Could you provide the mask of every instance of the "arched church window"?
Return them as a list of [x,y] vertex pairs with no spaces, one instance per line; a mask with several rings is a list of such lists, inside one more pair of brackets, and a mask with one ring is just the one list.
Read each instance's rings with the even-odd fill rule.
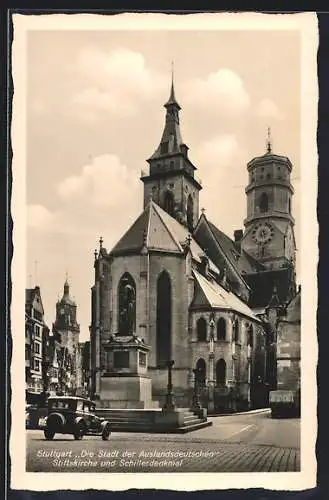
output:
[[225,340],[226,336],[226,322],[224,318],[220,318],[217,323],[217,340]]
[[207,325],[206,320],[202,317],[198,319],[197,324],[197,340],[201,342],[205,342],[207,339]]
[[197,381],[200,385],[204,385],[206,381],[206,363],[204,359],[203,358],[199,358],[196,364],[196,375]]
[[239,342],[240,338],[240,334],[239,321],[236,319],[234,323],[234,325],[233,338],[234,342]]
[[193,199],[191,195],[188,196],[187,205],[187,224],[190,232],[194,231],[193,230]]
[[260,197],[259,205],[260,211],[261,212],[263,213],[268,211],[268,197],[266,193],[262,193]]
[[133,278],[129,273],[125,273],[121,278],[119,282],[118,289],[118,293],[119,305],[118,309],[119,315],[119,335],[132,335],[136,330],[136,286]]
[[171,347],[172,325],[172,298],[171,281],[167,272],[163,271],[160,275],[157,282],[157,299],[156,342],[157,364],[159,366],[171,359]]
[[291,198],[289,198],[288,201],[288,205],[289,215],[291,212]]
[[217,361],[216,366],[216,385],[222,385],[226,383],[226,363],[224,359],[221,359]]
[[248,330],[248,339],[247,341],[249,346],[252,347],[253,347],[253,327],[251,324]]
[[170,214],[168,215],[174,216],[174,198],[173,194],[169,191],[168,190],[165,194],[164,201],[164,208],[166,212]]

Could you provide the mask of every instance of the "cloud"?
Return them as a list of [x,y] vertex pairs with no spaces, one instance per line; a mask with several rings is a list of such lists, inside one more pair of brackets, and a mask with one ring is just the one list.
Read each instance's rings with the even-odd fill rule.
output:
[[71,176],[63,180],[57,187],[57,191],[60,197],[64,200],[72,200],[82,198],[95,206],[117,207],[128,201],[137,189],[138,177],[136,172],[129,172],[126,166],[122,164],[117,156],[108,154],[94,158],[91,164],[85,165],[81,170],[80,174],[76,176]]
[[202,171],[204,171],[204,167],[203,165],[214,168],[225,168],[231,166],[238,149],[238,143],[235,135],[229,134],[224,134],[216,137],[202,143],[196,151],[196,155],[199,159],[199,163],[202,164]]
[[267,98],[264,98],[258,105],[256,111],[256,115],[261,118],[264,118],[278,120],[282,120],[284,117],[282,113],[280,111],[277,105],[271,100]]
[[207,217],[221,229],[228,234],[232,234],[234,228],[240,227],[245,211],[245,197],[244,188],[246,184],[247,176],[245,164],[246,153],[239,145],[238,141],[235,135],[231,134],[223,134],[214,137],[200,145],[200,146],[195,152],[196,163],[202,173],[202,181],[203,189],[200,194],[200,198],[201,206],[209,207],[206,212]]
[[105,92],[95,87],[85,89],[82,91],[75,94],[71,99],[68,110],[72,112],[72,113],[88,120],[95,120],[102,113],[106,113],[110,112],[124,116],[128,116],[134,114],[137,108],[135,100],[119,99],[114,93]]
[[108,53],[95,48],[89,48],[80,52],[74,68],[82,76],[84,86],[71,97],[67,112],[94,119],[102,112],[111,112],[125,116],[135,113],[141,100],[153,98],[159,91],[163,91],[168,85],[168,81],[158,73],[147,68],[145,59],[141,53],[123,48],[120,48]]
[[209,109],[217,110],[230,114],[240,113],[248,108],[250,104],[250,98],[242,80],[237,73],[227,68],[223,68],[214,73],[210,73],[206,79],[197,78],[186,84],[186,99],[198,106]]
[[48,228],[53,222],[54,215],[50,212],[43,205],[37,204],[32,204],[27,206],[27,223],[30,228],[41,229]]

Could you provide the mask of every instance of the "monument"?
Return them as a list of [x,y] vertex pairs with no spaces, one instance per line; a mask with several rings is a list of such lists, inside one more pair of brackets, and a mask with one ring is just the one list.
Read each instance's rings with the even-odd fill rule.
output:
[[151,348],[139,337],[135,333],[136,302],[135,291],[127,279],[119,293],[120,314],[118,327],[119,331],[117,335],[113,335],[108,341],[103,343],[105,359],[105,370],[102,375],[100,386],[100,397],[99,406],[106,408],[121,409],[150,409],[158,407],[158,402],[152,400],[152,391],[151,378],[147,375],[148,365],[148,355]]

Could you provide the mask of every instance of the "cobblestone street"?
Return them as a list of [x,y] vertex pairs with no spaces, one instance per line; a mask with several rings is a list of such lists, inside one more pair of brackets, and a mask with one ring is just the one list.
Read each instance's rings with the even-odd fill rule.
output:
[[283,472],[300,470],[299,431],[299,419],[284,419],[280,420],[270,419],[268,411],[257,414],[248,414],[213,418],[213,426],[183,435],[144,434],[138,433],[113,433],[109,441],[105,443],[97,437],[86,437],[81,441],[74,441],[71,436],[58,436],[52,441],[44,441],[43,431],[27,431],[27,470],[43,472],[200,472]]

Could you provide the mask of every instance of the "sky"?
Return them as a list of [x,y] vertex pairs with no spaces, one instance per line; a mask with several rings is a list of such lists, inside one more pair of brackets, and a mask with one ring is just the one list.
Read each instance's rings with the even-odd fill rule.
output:
[[246,211],[247,162],[266,151],[267,128],[271,127],[273,153],[287,155],[293,163],[292,181],[295,191],[292,209],[296,222],[295,232],[298,249],[300,238],[299,202],[300,168],[300,41],[298,31],[68,31],[29,31],[27,49],[27,253],[26,287],[40,286],[47,324],[50,328],[55,319],[55,306],[62,293],[67,272],[72,296],[76,302],[81,341],[88,339],[91,314],[91,288],[94,279],[93,254],[101,235],[109,251],[143,210],[141,171],[149,169],[146,161],[158,146],[164,126],[165,110],[163,106],[169,96],[171,80],[171,65],[173,60],[176,97],[182,108],[180,115],[183,140],[189,147],[189,157],[198,169],[195,175],[202,180],[203,189],[200,194],[200,206],[205,208],[207,217],[232,238],[234,229],[242,229]]

